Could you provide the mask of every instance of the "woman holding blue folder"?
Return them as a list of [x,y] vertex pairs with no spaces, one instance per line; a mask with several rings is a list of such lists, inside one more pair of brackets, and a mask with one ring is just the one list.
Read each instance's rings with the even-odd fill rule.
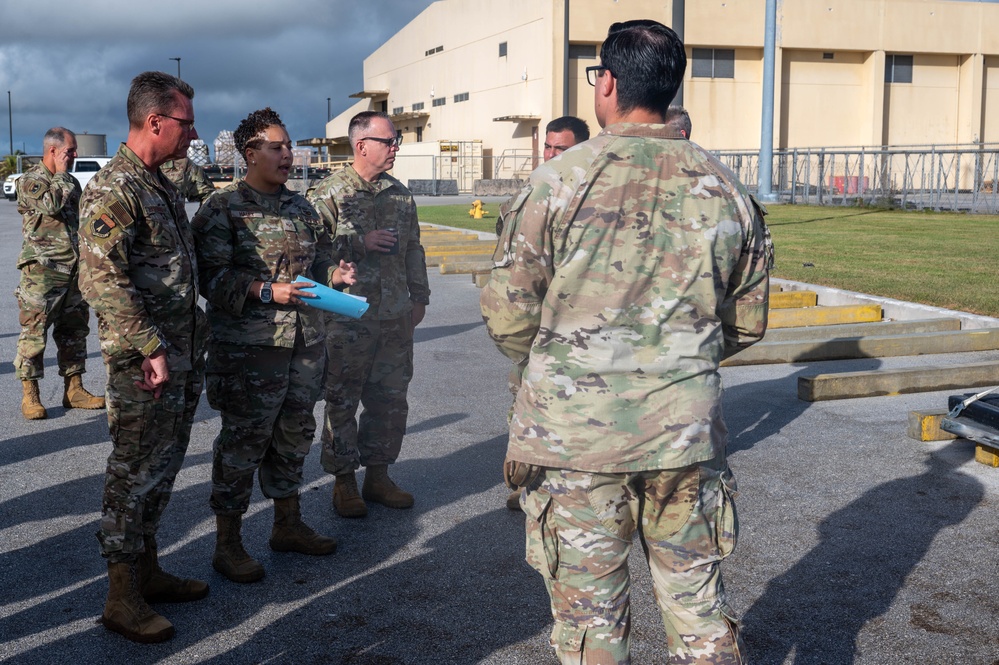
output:
[[218,532],[212,567],[232,581],[246,583],[262,579],[265,569],[242,547],[241,520],[249,505],[255,471],[264,497],[274,500],[274,524],[269,544],[272,549],[316,555],[333,554],[337,541],[317,534],[301,520],[299,498],[304,461],[315,435],[314,403],[322,396],[325,367],[323,311],[305,305],[312,283],[340,288],[355,281],[356,266],[333,259],[333,244],[319,216],[307,199],[285,187],[293,161],[291,140],[278,114],[268,108],[249,114],[233,134],[238,153],[246,159],[246,177],[212,194],[192,220],[196,243],[201,293],[205,297],[213,336],[208,351],[206,380],[209,404],[221,412],[222,429],[214,441],[211,506],[216,515]]

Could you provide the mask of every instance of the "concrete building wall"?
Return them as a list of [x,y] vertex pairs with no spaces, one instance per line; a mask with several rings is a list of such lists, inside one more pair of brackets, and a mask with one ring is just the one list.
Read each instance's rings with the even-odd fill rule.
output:
[[[778,0],[777,64],[775,74],[775,147],[830,147],[964,143],[999,140],[999,26],[999,4],[952,0]],[[481,141],[486,158],[539,151],[544,124],[566,112],[581,117],[597,132],[591,89],[585,79],[584,67],[598,63],[597,50],[611,22],[649,17],[671,24],[675,0],[438,0],[364,61],[364,89],[369,96],[327,124],[326,137],[345,136],[347,120],[360,109],[385,107],[408,142]],[[764,14],[763,0],[686,0],[683,31],[689,63],[684,82],[684,103],[692,116],[694,140],[710,149],[758,149],[762,101]],[[728,50],[735,54],[733,77],[693,77],[693,49]],[[885,83],[885,68],[894,56],[913,57],[912,82]],[[469,99],[456,102],[454,96],[467,93]],[[568,42],[575,56],[566,59]]]

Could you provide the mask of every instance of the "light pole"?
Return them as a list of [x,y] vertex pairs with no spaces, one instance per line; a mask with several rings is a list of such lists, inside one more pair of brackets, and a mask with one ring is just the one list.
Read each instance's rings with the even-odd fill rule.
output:
[[175,60],[177,63],[177,78],[179,79],[181,78],[181,74],[180,65],[181,57],[171,57],[170,60]]
[[11,91],[7,90],[8,98],[8,104],[9,126],[10,150],[9,154],[14,155],[12,132],[12,118],[11,95]]
[[327,97],[327,121],[328,123],[331,119],[331,97]]

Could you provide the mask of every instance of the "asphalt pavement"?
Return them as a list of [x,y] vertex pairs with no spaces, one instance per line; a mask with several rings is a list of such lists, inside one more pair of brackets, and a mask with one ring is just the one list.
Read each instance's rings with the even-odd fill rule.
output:
[[[548,640],[552,624],[541,578],[524,563],[523,515],[507,511],[500,469],[504,454],[508,363],[489,342],[478,312],[478,292],[468,275],[431,275],[432,303],[416,335],[416,375],[410,390],[409,432],[391,476],[417,497],[414,509],[402,511],[373,506],[366,520],[341,520],[330,508],[332,481],[319,467],[318,442],[307,460],[302,512],[310,525],[340,541],[335,556],[315,557],[270,552],[267,545],[273,510],[256,489],[245,523],[244,543],[268,571],[263,581],[248,585],[232,584],[210,569],[215,523],[209,507],[211,447],[220,419],[203,398],[194,424],[191,446],[160,529],[161,563],[171,572],[209,580],[212,592],[200,603],[157,606],[176,625],[176,638],[159,645],[135,645],[97,625],[107,589],[106,570],[95,540],[109,439],[104,413],[61,408],[61,385],[51,344],[40,391],[50,419],[27,423],[19,413],[20,388],[11,367],[19,328],[14,297],[21,224],[13,202],[0,201],[0,317],[0,493],[0,660],[19,663],[321,663],[363,665],[454,664],[555,664]],[[739,483],[740,542],[723,569],[730,600],[742,620],[752,663],[999,664],[999,594],[995,594],[999,470],[974,463],[974,445],[966,441],[918,442],[905,436],[908,411],[945,407],[948,392],[808,403],[796,399],[796,377],[823,372],[999,360],[999,352],[724,368],[725,410],[730,431],[730,461]],[[665,663],[665,637],[638,542],[633,554],[633,655],[635,664]],[[99,393],[105,376],[94,333],[85,385]]]

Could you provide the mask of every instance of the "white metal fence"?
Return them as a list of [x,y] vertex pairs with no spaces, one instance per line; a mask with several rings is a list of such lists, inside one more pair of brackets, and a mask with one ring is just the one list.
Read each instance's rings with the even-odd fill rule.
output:
[[[878,149],[866,148],[827,148],[774,151],[772,193],[784,202],[850,206],[860,203],[911,209],[925,209],[994,214],[999,213],[999,144],[975,145],[967,146],[922,146]],[[759,154],[747,151],[716,151],[715,155],[725,164],[754,192],[758,186]]]

